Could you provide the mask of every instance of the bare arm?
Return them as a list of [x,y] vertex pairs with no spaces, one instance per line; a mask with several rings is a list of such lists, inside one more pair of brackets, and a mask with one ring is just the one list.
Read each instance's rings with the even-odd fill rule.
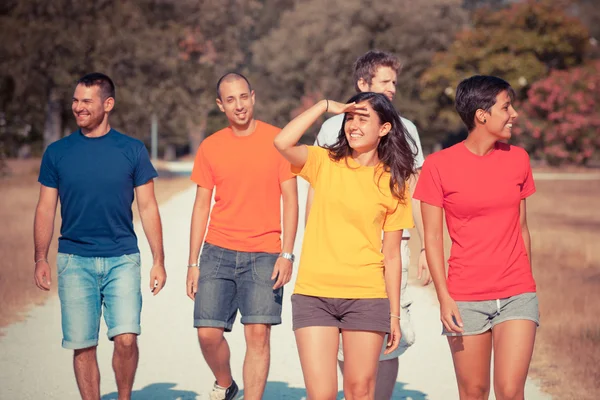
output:
[[413,217],[420,242],[420,252],[418,258],[418,279],[422,279],[424,285],[429,285],[432,281],[425,252],[425,240],[423,226],[423,220],[421,210],[421,202],[413,197],[412,196],[415,190],[418,180],[420,172],[419,168],[416,173],[411,178],[409,181],[411,196],[411,202],[413,214]]
[[[446,279],[443,244],[443,208],[425,203],[421,203],[421,209],[424,229],[425,245],[427,252],[426,254],[432,279],[434,284],[441,309],[441,321],[450,332],[462,332],[462,322],[456,305],[454,301],[450,296],[446,283]],[[454,323],[454,318],[456,318],[458,325]]]
[[530,264],[531,267],[532,265],[531,241],[530,233],[528,228],[526,212],[526,199],[522,199],[520,203],[520,220],[521,230],[525,247]]
[[[281,188],[283,203],[283,235],[282,252],[287,253],[293,253],[293,249],[298,225],[298,200],[297,183],[296,178],[292,178],[281,183]],[[272,289],[277,289],[283,286],[289,282],[291,278],[293,265],[291,261],[280,256],[276,262],[271,279],[277,279]]]
[[[190,247],[188,263],[190,265],[198,263],[201,246],[205,236],[210,210],[213,190],[197,186],[197,190],[194,204],[192,214],[190,236]],[[197,283],[199,276],[199,268],[195,267],[189,267],[187,275],[187,295],[193,300],[197,291]]]
[[41,185],[39,198],[35,213],[34,226],[34,238],[35,268],[34,277],[36,285],[43,290],[49,290],[51,283],[51,271],[47,260],[49,248],[52,239],[54,228],[54,223],[58,199],[58,190],[56,189]]
[[164,255],[162,225],[159,210],[155,195],[154,186],[154,180],[152,179],[146,183],[135,188],[137,203],[141,221],[147,239],[153,256],[153,266],[150,272],[150,279],[149,286],[154,295],[158,294],[162,289],[166,282],[166,273],[164,263]]
[[382,252],[384,256],[384,277],[386,286],[386,290],[390,304],[390,333],[388,337],[388,342],[384,353],[388,354],[394,351],[398,346],[401,338],[400,323],[400,299],[402,272],[402,264],[400,247],[402,238],[402,229],[397,231],[384,232]]

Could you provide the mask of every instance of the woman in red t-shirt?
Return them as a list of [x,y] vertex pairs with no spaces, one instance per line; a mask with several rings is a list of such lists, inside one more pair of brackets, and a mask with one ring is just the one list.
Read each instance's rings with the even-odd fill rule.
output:
[[[452,354],[461,399],[487,399],[490,391],[490,369],[492,348],[494,352],[494,388],[497,399],[523,399],[525,382],[532,354],[539,317],[535,283],[531,269],[531,248],[526,216],[526,198],[535,192],[529,158],[525,150],[505,143],[510,138],[512,126],[518,115],[511,102],[515,92],[505,80],[491,76],[474,76],[460,82],[456,92],[456,109],[470,132],[465,141],[429,156],[423,166],[414,197],[421,200],[427,258],[440,304],[443,333],[447,336]],[[447,279],[445,275],[443,245],[443,215],[444,211],[452,245]]]

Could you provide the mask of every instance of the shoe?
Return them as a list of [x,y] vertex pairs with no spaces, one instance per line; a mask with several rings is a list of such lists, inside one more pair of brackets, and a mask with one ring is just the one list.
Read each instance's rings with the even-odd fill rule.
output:
[[212,390],[209,396],[211,400],[233,400],[237,394],[239,390],[237,384],[233,381],[229,388],[224,388],[220,386],[215,382]]

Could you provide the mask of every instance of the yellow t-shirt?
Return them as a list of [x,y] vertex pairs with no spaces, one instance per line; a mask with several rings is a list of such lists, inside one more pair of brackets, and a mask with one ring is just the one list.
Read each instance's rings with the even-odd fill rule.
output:
[[327,150],[316,146],[308,146],[308,160],[302,169],[292,168],[293,172],[308,180],[315,190],[313,203],[306,227],[298,274],[294,293],[306,295],[333,298],[387,298],[385,286],[382,247],[382,231],[395,231],[414,227],[407,184],[406,205],[392,196],[389,186],[390,173],[381,173],[381,167],[365,167],[350,158],[337,162],[330,159]]

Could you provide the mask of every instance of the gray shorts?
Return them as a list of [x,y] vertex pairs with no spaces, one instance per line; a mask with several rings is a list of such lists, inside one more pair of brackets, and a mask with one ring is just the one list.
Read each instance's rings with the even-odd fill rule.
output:
[[347,299],[329,298],[294,294],[291,298],[292,304],[293,330],[313,326],[331,326],[342,329],[390,333],[390,307],[388,298],[362,299]]
[[525,293],[506,298],[493,300],[477,301],[456,301],[463,324],[464,333],[457,333],[449,332],[443,327],[442,335],[450,336],[473,335],[480,334],[494,328],[497,324],[511,320],[530,320],[534,322],[539,326],[539,318],[538,301],[536,293]]

